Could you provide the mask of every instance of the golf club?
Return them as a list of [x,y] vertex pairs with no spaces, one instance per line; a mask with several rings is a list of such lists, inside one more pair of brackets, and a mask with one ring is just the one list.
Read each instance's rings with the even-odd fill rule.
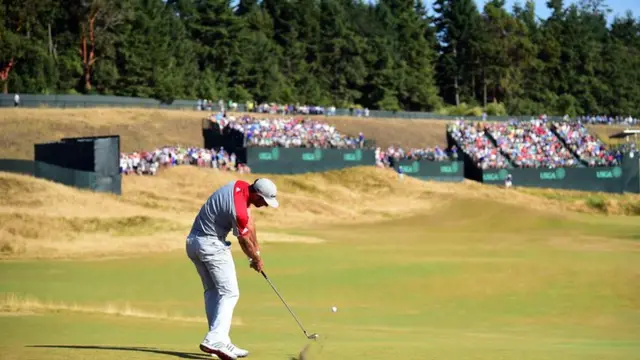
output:
[[265,271],[261,271],[262,276],[265,278],[275,292],[286,307],[298,324],[304,333],[305,336],[309,339],[317,340],[316,339],[320,336],[316,333],[310,334],[309,335],[302,325],[296,316],[279,293],[278,291],[270,280],[264,272]]

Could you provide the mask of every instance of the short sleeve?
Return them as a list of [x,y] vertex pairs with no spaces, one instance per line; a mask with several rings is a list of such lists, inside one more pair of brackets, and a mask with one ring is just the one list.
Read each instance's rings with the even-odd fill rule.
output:
[[234,186],[234,192],[233,196],[236,215],[236,221],[237,227],[233,229],[233,235],[238,236],[246,235],[249,231],[248,225],[249,223],[248,203],[249,195],[248,183],[242,181],[238,181]]

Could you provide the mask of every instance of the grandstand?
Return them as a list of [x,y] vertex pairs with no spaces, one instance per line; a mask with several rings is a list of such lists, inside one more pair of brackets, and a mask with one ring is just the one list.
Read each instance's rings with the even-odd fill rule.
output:
[[[593,181],[583,190],[602,191],[605,179],[612,179],[608,188],[618,192],[623,188],[634,190],[633,167],[633,160],[624,161],[632,148],[608,148],[601,139],[623,129],[618,126],[600,125],[596,127],[575,122],[553,122],[544,117],[532,120],[496,122],[456,120],[452,121],[345,118],[321,116],[249,113],[215,113],[211,116],[196,112],[164,112],[141,110],[110,110],[103,113],[102,118],[94,119],[95,111],[21,110],[12,111],[11,118],[4,121],[6,131],[19,130],[19,135],[4,137],[8,144],[6,170],[16,170],[14,159],[33,160],[33,147],[12,140],[21,137],[32,143],[48,141],[52,130],[64,128],[70,136],[93,136],[103,134],[107,117],[118,120],[118,125],[109,128],[123,137],[123,152],[120,157],[121,174],[154,175],[168,167],[187,165],[210,168],[228,172],[286,174],[334,170],[357,166],[377,166],[425,180],[458,182],[468,179],[489,184],[503,184],[504,176],[513,175],[513,186],[563,187],[573,188],[585,178]],[[51,119],[45,127],[18,120],[36,112]],[[82,129],[74,127],[78,113],[89,120],[90,126]],[[202,127],[193,126],[194,121],[202,121]]]
[[527,121],[511,121],[502,123],[486,123],[457,121],[449,125],[447,130],[453,139],[468,156],[472,158],[478,167],[482,169],[501,168],[545,168],[550,169],[572,167],[607,167],[619,165],[622,154],[618,151],[612,151],[583,125],[579,123],[560,123],[556,122],[548,123],[542,120],[534,120]]
[[493,122],[453,121],[446,126],[447,145],[427,144],[421,147],[377,146],[375,140],[366,138],[364,131],[356,130],[357,134],[352,135],[339,132],[335,126],[316,117],[279,115],[270,117],[263,114],[246,114],[234,116],[218,113],[203,119],[204,148],[171,146],[129,154],[122,154],[121,165],[124,174],[155,174],[158,169],[180,165],[191,165],[241,173],[293,173],[323,171],[355,166],[376,166],[425,180],[458,182],[469,179],[489,184],[502,184],[508,175],[515,176],[514,186],[553,187],[611,192],[632,191],[638,187],[633,160],[627,162],[628,167],[623,166],[624,149],[611,150],[581,123],[548,121],[544,118],[519,121]]
[[462,121],[457,121],[449,125],[448,131],[454,141],[458,144],[460,149],[466,154],[471,157],[477,166],[482,169],[501,168],[511,167],[511,163],[498,148],[495,143],[491,141],[490,137],[480,123],[469,123]]
[[266,117],[254,114],[237,116],[228,116],[218,113],[204,119],[205,126],[214,126],[220,134],[229,138],[232,132],[241,139],[241,145],[198,148],[174,146],[167,146],[155,149],[141,149],[137,152],[121,155],[121,166],[124,173],[132,173],[138,162],[144,163],[143,168],[154,170],[143,172],[153,174],[160,164],[164,167],[187,164],[217,168],[230,171],[248,171],[245,154],[237,154],[233,151],[240,147],[255,148],[280,148],[361,149],[374,150],[375,161],[378,166],[392,167],[400,161],[457,161],[462,154],[468,155],[479,169],[538,168],[548,169],[578,167],[609,167],[619,165],[622,155],[619,151],[612,151],[581,123],[563,122],[547,122],[541,119],[533,119],[528,121],[488,122],[471,122],[460,120],[449,123],[446,130],[452,141],[446,148],[433,144],[425,144],[423,148],[390,146],[385,149],[375,146],[375,140],[367,139],[362,131],[355,135],[344,134],[326,122],[299,116]]

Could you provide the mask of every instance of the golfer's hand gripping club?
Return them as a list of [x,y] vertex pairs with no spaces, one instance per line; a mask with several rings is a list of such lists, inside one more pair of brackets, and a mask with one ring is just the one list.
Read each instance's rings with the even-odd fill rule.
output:
[[[251,268],[259,272],[263,271],[262,270],[262,264],[261,260],[260,263],[256,263],[252,258],[248,258],[249,263]],[[259,250],[255,253],[259,256],[260,254]]]

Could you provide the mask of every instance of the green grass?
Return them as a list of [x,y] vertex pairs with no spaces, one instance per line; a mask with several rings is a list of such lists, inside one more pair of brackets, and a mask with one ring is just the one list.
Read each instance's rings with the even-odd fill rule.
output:
[[[561,217],[520,207],[474,201],[454,202],[430,214],[368,225],[314,226],[289,230],[297,234],[315,236],[329,240],[322,244],[295,244],[273,243],[263,245],[266,272],[309,330],[320,333],[323,340],[312,349],[312,359],[507,359],[640,359],[640,241],[640,223],[634,218],[572,214]],[[200,281],[188,259],[180,252],[115,259],[8,261],[0,262],[0,292],[52,303],[98,308],[110,305],[152,313],[203,319],[199,322],[193,320],[140,318],[60,309],[34,309],[34,313],[6,310],[0,312],[0,354],[2,359],[165,359],[178,358],[205,359],[196,348],[205,331]],[[235,253],[241,292],[235,315],[241,323],[232,328],[233,341],[252,351],[252,359],[289,360],[308,342],[266,282],[248,267],[241,253]],[[338,313],[329,311],[335,304]]]

